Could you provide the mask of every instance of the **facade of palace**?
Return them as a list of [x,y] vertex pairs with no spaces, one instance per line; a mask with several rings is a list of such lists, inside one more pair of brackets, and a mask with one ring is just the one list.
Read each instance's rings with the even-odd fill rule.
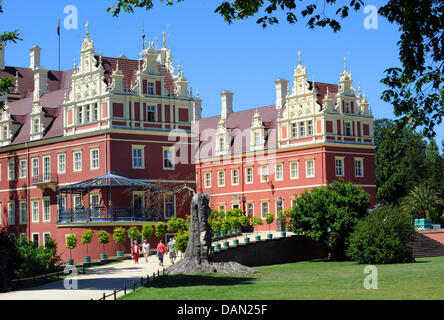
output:
[[[122,247],[112,241],[112,231],[117,226],[127,227],[167,220],[172,217],[185,217],[189,212],[191,196],[189,189],[210,193],[212,209],[226,210],[238,207],[249,214],[264,218],[266,212],[275,213],[291,206],[297,194],[340,178],[362,186],[371,196],[371,205],[375,204],[376,191],[374,161],[373,119],[366,98],[354,89],[351,74],[344,65],[338,85],[307,81],[307,73],[300,60],[295,70],[291,92],[288,80],[275,80],[276,104],[237,112],[233,112],[233,92],[222,91],[222,108],[220,116],[201,118],[201,98],[193,96],[180,66],[173,68],[171,50],[167,48],[164,33],[161,50],[153,43],[145,44],[138,60],[100,56],[96,52],[86,24],[86,34],[81,46],[79,63],[67,71],[48,70],[40,65],[41,50],[37,45],[30,49],[30,68],[5,66],[5,46],[0,46],[0,76],[14,77],[14,84],[9,95],[0,97],[6,104],[0,115],[0,229],[17,236],[24,235],[41,246],[47,237],[55,239],[62,259],[69,258],[69,250],[64,247],[66,234],[75,233],[79,240],[86,229],[107,230],[111,235],[111,241],[104,249],[95,236],[88,248],[88,255],[97,260],[103,251],[113,257],[118,249],[129,252],[129,240]],[[73,258],[80,262],[86,254],[86,247],[79,243],[79,248],[72,250]],[[152,237],[152,247],[160,240]]]
[[[11,93],[2,97],[6,104],[0,115],[0,196],[1,214],[0,227],[17,236],[24,234],[37,244],[43,245],[46,237],[56,239],[62,259],[70,256],[64,245],[66,234],[75,233],[80,247],[71,251],[75,260],[80,262],[86,254],[85,247],[80,244],[81,234],[90,227],[95,233],[102,228],[110,232],[111,240],[105,249],[108,256],[115,256],[119,246],[112,241],[112,230],[117,226],[139,226],[147,222],[163,221],[174,216],[184,216],[189,213],[190,194],[176,190],[185,184],[195,190],[194,166],[191,160],[176,164],[173,145],[190,147],[191,128],[201,101],[189,94],[188,82],[180,68],[176,72],[172,64],[172,56],[164,37],[163,46],[160,50],[153,48],[153,43],[143,50],[139,60],[131,60],[122,56],[118,58],[96,55],[93,40],[89,34],[87,25],[85,38],[82,43],[79,62],[69,71],[48,70],[40,65],[41,49],[37,46],[30,49],[30,67],[26,68],[5,66],[5,46],[0,49],[0,76],[16,77]],[[95,235],[89,247],[89,256],[97,260],[103,250]],[[128,240],[123,251],[128,252],[130,246]],[[170,133],[174,130],[179,132],[172,139]]]
[[[221,115],[199,120],[200,144],[196,168],[198,192],[207,192],[211,194],[211,203],[214,209],[223,210],[238,208],[250,215],[264,218],[267,211],[276,215],[282,209],[287,209],[294,205],[295,197],[303,192],[317,186],[321,186],[340,178],[361,186],[371,195],[370,202],[374,206],[376,193],[373,127],[373,119],[367,100],[359,88],[358,92],[354,89],[351,73],[348,71],[344,59],[344,70],[340,75],[339,84],[331,84],[307,81],[307,70],[302,66],[299,52],[299,63],[294,72],[291,92],[289,86],[289,81],[282,79],[275,80],[276,104],[237,112],[233,112],[233,93],[225,91],[221,93],[222,99]],[[266,223],[258,229],[268,229]]]

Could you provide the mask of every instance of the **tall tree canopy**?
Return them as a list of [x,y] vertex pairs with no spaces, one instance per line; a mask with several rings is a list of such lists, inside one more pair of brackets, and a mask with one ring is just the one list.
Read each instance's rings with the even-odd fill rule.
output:
[[[394,113],[397,117],[397,125],[398,129],[408,125],[421,128],[426,136],[431,137],[435,135],[435,126],[440,123],[444,114],[444,89],[443,85],[444,63],[444,0],[389,0],[377,10],[379,15],[386,18],[389,22],[397,25],[401,35],[398,42],[400,66],[385,69],[385,77],[381,80],[387,87],[381,98],[394,106]],[[308,19],[307,24],[310,29],[329,26],[335,32],[341,30],[341,25],[339,21],[348,17],[351,11],[358,11],[367,4],[372,5],[374,3],[362,0],[348,0],[344,1],[330,0],[319,1],[285,0],[234,0],[219,2],[214,12],[221,15],[230,25],[233,21],[246,19],[257,16],[256,22],[264,27],[280,22],[277,15],[284,14],[288,23],[293,24],[298,22],[301,17]],[[126,12],[133,12],[137,7],[149,10],[154,6],[154,0],[115,0],[117,4],[107,9],[114,16],[118,16],[122,10]],[[185,0],[159,0],[167,5],[174,5]],[[335,12],[330,17],[327,12]]]
[[377,201],[386,204],[399,204],[400,199],[408,193],[418,182],[422,180],[426,150],[426,144],[421,134],[417,133],[410,127],[406,127],[401,130],[397,130],[394,121],[387,119],[381,119],[374,122],[374,131],[376,148],[375,155],[375,169],[377,189]]
[[[2,33],[0,33],[0,45],[11,43],[9,42],[15,43],[19,40],[23,40],[19,37],[19,33],[18,29],[13,31],[5,31]],[[13,83],[14,78],[12,77],[0,77],[0,96],[4,95],[8,93]],[[0,0],[0,14],[3,13],[2,0]],[[0,108],[2,108],[4,103],[0,99]],[[2,50],[1,46],[0,46],[0,50]]]

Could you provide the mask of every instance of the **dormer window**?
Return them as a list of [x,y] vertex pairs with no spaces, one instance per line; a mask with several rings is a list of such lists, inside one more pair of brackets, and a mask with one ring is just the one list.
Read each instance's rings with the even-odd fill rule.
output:
[[218,124],[218,127],[216,137],[216,155],[224,155],[228,152],[229,148],[230,135],[228,131],[225,126],[225,121],[221,117],[221,119]]
[[352,131],[351,124],[350,122],[345,122],[345,134],[346,136],[350,136],[352,135]]
[[40,132],[40,120],[41,119],[37,118],[33,120],[33,133],[36,134]]
[[345,104],[345,108],[344,112],[346,113],[350,113],[351,112],[350,109],[350,105],[347,101]]
[[219,140],[219,150],[224,150],[225,145],[225,141],[224,137],[220,137]]
[[261,149],[264,147],[265,135],[265,129],[260,115],[257,110],[253,117],[252,125],[250,129],[251,131],[251,137],[250,148],[253,150]]
[[3,131],[2,138],[3,140],[7,140],[8,138],[8,126],[6,125],[4,126],[3,127]]
[[155,106],[147,106],[147,121],[149,122],[153,122],[157,121],[155,119],[156,111],[155,113],[156,109]]

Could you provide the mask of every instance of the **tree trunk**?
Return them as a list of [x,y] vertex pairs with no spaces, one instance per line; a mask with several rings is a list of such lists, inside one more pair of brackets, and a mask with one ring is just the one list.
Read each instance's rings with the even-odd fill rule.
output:
[[192,274],[200,272],[213,273],[211,272],[230,273],[256,273],[257,271],[248,267],[239,264],[235,262],[215,263],[208,262],[208,252],[211,247],[211,229],[208,220],[210,213],[209,200],[210,196],[207,192],[202,194],[194,194],[191,204],[190,219],[190,231],[189,238],[184,258],[166,269],[166,274]]

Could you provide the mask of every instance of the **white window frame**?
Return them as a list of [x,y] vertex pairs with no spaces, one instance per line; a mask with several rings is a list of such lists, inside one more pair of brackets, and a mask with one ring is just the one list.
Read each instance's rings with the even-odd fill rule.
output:
[[306,132],[305,123],[304,121],[300,122],[299,123],[299,137],[301,137],[301,138],[306,136]]
[[[219,170],[217,171],[218,173],[217,177],[218,183],[218,187],[225,187],[225,170]],[[221,178],[222,177],[223,182],[222,180],[223,183],[221,183]],[[222,172],[223,175],[221,176],[221,174]]]
[[[212,173],[211,171],[208,171],[204,172],[204,187],[207,188],[211,188],[212,177]],[[209,178],[209,179],[206,178],[210,177]]]
[[[98,170],[100,166],[100,152],[98,147],[95,147],[90,149],[90,170]],[[97,152],[97,156],[95,159],[94,156],[93,156],[95,152]]]
[[[164,219],[168,219],[175,218],[176,216],[176,197],[174,193],[167,193],[169,194],[164,194]],[[172,196],[173,200],[172,202],[173,208],[173,215],[169,217],[166,216],[166,209],[167,201],[166,203],[167,196]]]
[[[132,145],[131,154],[131,160],[132,168],[135,169],[144,169],[145,167],[145,156],[144,158],[145,152],[145,146],[143,145]],[[135,166],[134,159],[135,161],[134,152],[136,150],[140,150],[141,166]]]
[[51,233],[49,232],[43,232],[42,236],[44,237],[42,237],[43,241],[43,245],[46,245],[46,237],[44,236],[48,235],[50,239],[51,237]]
[[[48,196],[42,198],[42,221],[45,222],[50,222],[51,220],[51,208],[50,197]],[[46,218],[45,213],[45,202],[48,201],[49,203],[48,211],[48,215]],[[49,219],[46,219],[47,218]]]
[[[260,165],[260,181],[261,183],[265,183],[269,182],[269,175],[268,164],[264,165]],[[267,170],[264,170],[265,169]]]
[[[284,166],[282,162],[280,162],[275,164],[275,180],[278,181],[283,181],[284,177]],[[279,169],[278,171],[278,166],[280,169],[280,175],[278,175]]]
[[[15,217],[15,201],[13,200],[9,200],[8,202],[7,200],[7,205],[8,221],[8,225],[11,226],[16,224]],[[11,210],[12,207],[12,212]]]
[[[299,160],[293,160],[289,162],[290,170],[290,179],[298,179],[299,177]],[[293,165],[296,165],[296,169],[294,171],[293,169]]]
[[[58,153],[57,156],[57,170],[58,174],[62,174],[66,173],[66,153],[64,152],[62,153]],[[63,162],[62,163],[61,158],[63,158]],[[61,167],[61,164],[63,164],[63,167]]]
[[218,204],[218,210],[221,211],[226,211],[226,204],[224,203],[220,204]]
[[309,120],[308,122],[307,120],[307,136],[313,136],[313,120]]
[[[231,170],[231,184],[234,186],[239,185],[239,170],[238,168],[234,168],[232,169]],[[235,172],[237,172],[237,176],[234,175]],[[235,178],[237,178],[237,182],[236,183]]]
[[[254,202],[252,201],[248,202],[247,202],[245,210],[246,210],[246,212],[247,216],[251,215],[254,216]],[[249,207],[247,206],[251,205],[251,213],[248,213]]]
[[[175,170],[175,151],[174,147],[162,147],[163,165],[163,169],[166,170]],[[165,165],[165,161],[168,160],[171,165],[171,167],[166,167]],[[171,159],[165,157],[165,153],[166,151],[168,155],[171,155]]]
[[[32,223],[39,223],[40,218],[39,205],[39,199],[31,199],[31,219]],[[36,217],[35,213],[34,209],[37,209],[37,215]],[[37,207],[35,208],[34,204],[37,203]]]
[[[253,184],[254,180],[254,167],[252,166],[245,168],[245,184]],[[251,169],[251,174],[249,174],[249,169]]]
[[[151,122],[156,122],[157,118],[157,110],[156,106],[150,105],[151,106],[146,106],[146,121]],[[152,121],[149,120],[149,116],[148,116],[150,112],[153,113],[153,117]]]
[[[269,211],[270,209],[269,204],[269,200],[265,200],[267,201],[261,201],[261,219],[265,219],[266,212],[267,213],[271,211]],[[264,210],[264,206],[262,206],[266,203],[267,205],[267,210],[268,211],[264,212],[263,208]]]
[[[15,163],[13,159],[12,160],[8,160],[7,164],[8,166],[8,181],[14,181],[15,179]],[[11,169],[11,163],[12,165],[12,172]]]
[[[342,156],[336,156],[335,159],[335,175],[338,177],[343,177],[345,174],[345,167],[344,162],[345,164],[344,157]],[[339,164],[340,166],[337,165]]]
[[[19,200],[19,224],[23,224],[21,225],[27,224],[27,201],[25,200]],[[24,213],[22,209],[22,208],[24,208]],[[23,205],[24,203],[24,207]]]
[[[309,159],[305,159],[306,176],[306,178],[311,178],[315,177],[315,159],[313,158]],[[312,174],[309,173],[309,163],[312,163],[313,167],[312,168]]]
[[35,235],[37,235],[37,245],[40,246],[40,236],[39,232],[33,232],[31,235],[31,240],[34,244],[35,243],[34,238]]
[[[352,136],[353,132],[352,127],[352,122],[350,121],[345,121],[344,126],[344,136]],[[347,129],[349,129],[349,134],[347,134]]]
[[147,81],[147,94],[150,95],[154,95],[155,89],[154,91],[155,87],[154,82],[150,81]]
[[[76,172],[81,172],[82,170],[83,165],[82,160],[82,150],[74,150],[73,153],[73,171]],[[76,155],[79,154],[80,154],[80,159],[77,163],[76,159]],[[78,164],[79,163],[80,168],[75,164]]]
[[[43,181],[49,181],[51,178],[51,159],[50,155],[43,155],[42,158],[42,175]],[[49,165],[47,170],[49,171],[47,172],[46,173],[45,166],[45,160],[48,159],[49,159],[48,163]]]
[[31,158],[31,163],[32,177],[36,177],[38,176],[40,171],[39,164],[39,159],[38,157],[35,157]]
[[[356,177],[364,177],[364,158],[357,157],[355,158],[354,159],[355,176]],[[357,175],[357,170],[356,163],[359,162],[361,167],[360,169],[361,171],[361,175]]]
[[294,139],[298,138],[298,132],[299,134],[298,128],[298,124],[297,122],[295,123],[291,123],[291,138]]
[[64,200],[63,201],[63,210],[66,210],[66,196],[64,195],[58,195],[57,198],[57,211],[58,213],[61,209],[60,204],[60,199]]
[[22,178],[20,179],[26,178],[27,172],[27,160],[25,159],[20,159],[19,162],[19,178]]

